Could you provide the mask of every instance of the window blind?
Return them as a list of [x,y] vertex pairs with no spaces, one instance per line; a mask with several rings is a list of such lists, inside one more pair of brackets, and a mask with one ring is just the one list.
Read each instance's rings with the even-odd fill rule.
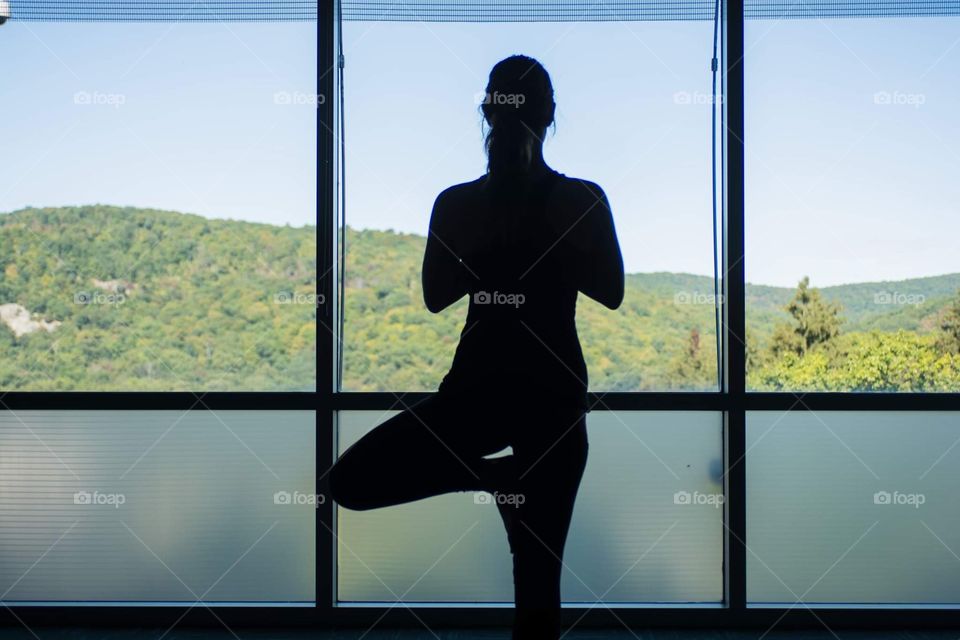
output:
[[[341,0],[342,18],[348,21],[488,22],[713,20],[715,2],[708,0],[515,0]],[[0,0],[0,7],[9,7],[11,21],[157,21],[182,22],[199,21],[312,21],[317,19],[317,0],[7,0]],[[745,0],[745,16],[749,19],[794,19],[960,16],[960,0]]]
[[282,21],[315,21],[317,17],[317,4],[314,0],[78,0],[9,0],[10,20],[16,21],[119,22],[215,22]]
[[947,17],[960,15],[960,0],[848,0],[796,1],[745,0],[745,18],[749,19],[858,18],[923,17]]
[[[342,0],[343,20],[366,21],[487,22],[703,20],[713,20],[715,3],[711,0],[579,0],[465,0],[461,1],[437,0],[399,1],[383,0]],[[745,18],[750,19],[835,18],[842,17],[928,17],[960,15],[960,0],[745,0]]]
[[428,0],[405,2],[392,2],[388,0],[342,0],[343,20],[368,21],[478,22],[637,21],[666,20],[712,20],[714,16],[714,0],[612,0],[600,2],[593,0],[579,1],[483,0],[467,0],[459,2]]

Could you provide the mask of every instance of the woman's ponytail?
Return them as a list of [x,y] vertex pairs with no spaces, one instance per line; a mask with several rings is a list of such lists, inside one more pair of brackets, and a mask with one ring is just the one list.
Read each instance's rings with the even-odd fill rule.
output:
[[486,149],[488,157],[488,171],[492,177],[524,173],[529,170],[536,147],[542,144],[547,127],[553,123],[555,106],[553,96],[553,87],[548,73],[539,62],[526,56],[516,55],[505,59],[495,65],[491,71],[481,109],[489,129],[486,138]]

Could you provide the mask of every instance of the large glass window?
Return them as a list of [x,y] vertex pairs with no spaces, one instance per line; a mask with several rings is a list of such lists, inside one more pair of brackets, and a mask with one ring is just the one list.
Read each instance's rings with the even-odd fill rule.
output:
[[[713,46],[739,46],[739,15],[715,23],[713,2],[466,2],[243,2],[220,5],[0,1],[14,15],[2,28],[0,54],[9,64],[0,91],[7,126],[0,154],[7,178],[0,194],[0,598],[4,605],[287,605],[315,607],[320,618],[380,616],[394,604],[506,604],[512,597],[510,555],[497,511],[485,494],[452,494],[384,510],[357,512],[334,508],[319,491],[335,456],[407,403],[403,391],[433,391],[451,360],[467,307],[464,300],[437,316],[425,311],[419,267],[433,198],[445,187],[479,177],[486,169],[478,99],[492,64],[517,51],[539,58],[553,75],[559,113],[546,145],[547,162],[564,173],[601,183],[611,201],[628,271],[626,302],[614,313],[580,297],[578,320],[596,406],[588,415],[590,454],[566,548],[563,598],[568,607],[720,608],[738,621],[773,606],[960,608],[954,565],[960,545],[955,504],[960,386],[960,277],[954,248],[960,132],[956,119],[957,8],[941,2],[746,3],[745,48],[733,52],[730,78],[712,76]],[[735,324],[746,317],[746,334],[719,326],[728,346],[747,343],[746,371],[730,356],[722,393],[657,393],[718,390],[717,314]],[[739,172],[738,108],[745,97],[746,174]],[[745,284],[746,299],[718,300],[716,267],[724,285]],[[828,393],[805,396],[808,391],[944,391],[938,396]],[[746,195],[746,257],[739,254],[743,187]],[[745,60],[746,96],[739,93],[738,61]],[[735,93],[715,98],[713,80]]]
[[4,391],[233,391],[314,390],[316,351],[316,23],[33,23],[13,21],[3,27],[0,57],[13,61],[0,92],[7,129],[0,152],[5,178],[0,198],[0,385]]
[[449,366],[465,316],[466,299],[437,316],[425,310],[420,285],[420,270],[433,200],[445,187],[474,180],[485,172],[482,121],[476,96],[483,93],[490,68],[500,59],[519,52],[538,58],[552,75],[558,108],[556,123],[545,145],[546,162],[565,174],[598,182],[608,193],[618,230],[628,274],[624,305],[613,313],[581,295],[577,321],[594,391],[717,390],[717,370],[713,262],[711,140],[713,20],[661,22],[532,22],[430,23],[412,19],[408,22],[349,21],[344,23],[346,262],[343,390],[350,391],[434,390]]
[[955,72],[958,58],[956,18],[808,19],[749,20],[746,24],[746,232],[748,385],[755,390],[888,391],[960,391],[960,259],[956,250],[960,130],[955,115],[960,105],[960,91]]

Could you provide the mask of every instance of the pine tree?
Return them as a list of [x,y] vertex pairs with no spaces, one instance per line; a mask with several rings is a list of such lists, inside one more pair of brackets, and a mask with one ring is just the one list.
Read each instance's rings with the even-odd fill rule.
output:
[[960,291],[958,291],[951,305],[946,308],[941,318],[940,324],[940,328],[942,332],[939,342],[942,349],[948,353],[956,354],[960,352]]
[[802,357],[815,345],[827,343],[840,334],[840,329],[843,319],[840,315],[842,307],[838,304],[823,300],[819,289],[809,287],[809,277],[805,276],[799,283],[794,297],[784,308],[792,318],[790,322],[778,324],[775,328],[771,342],[771,348],[775,356],[790,352]]

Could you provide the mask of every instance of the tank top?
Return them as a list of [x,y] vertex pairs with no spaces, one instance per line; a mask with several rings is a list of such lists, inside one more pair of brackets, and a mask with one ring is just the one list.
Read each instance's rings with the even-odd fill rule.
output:
[[495,241],[469,260],[469,281],[475,284],[471,289],[467,316],[451,366],[438,389],[442,393],[470,396],[481,395],[528,402],[548,402],[552,406],[567,406],[587,410],[587,371],[576,329],[575,318],[578,290],[572,275],[578,266],[558,231],[548,221],[547,201],[552,190],[563,175],[551,170],[527,189],[524,205],[506,213],[497,210],[490,190],[482,190],[490,200]]

